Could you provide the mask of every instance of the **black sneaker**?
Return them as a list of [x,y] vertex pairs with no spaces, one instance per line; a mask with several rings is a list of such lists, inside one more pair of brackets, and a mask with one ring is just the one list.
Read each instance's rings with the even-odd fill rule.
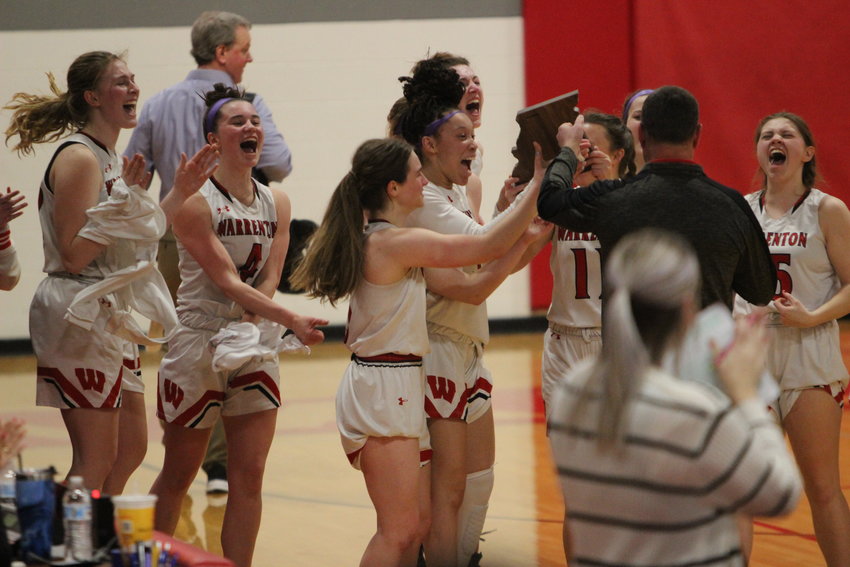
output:
[[229,490],[226,467],[217,463],[208,467],[206,471],[208,478],[206,490],[206,494],[227,494]]

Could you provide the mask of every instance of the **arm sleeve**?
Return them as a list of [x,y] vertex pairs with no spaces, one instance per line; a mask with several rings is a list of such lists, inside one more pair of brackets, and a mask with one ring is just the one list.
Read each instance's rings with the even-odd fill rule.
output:
[[0,289],[10,290],[16,286],[20,278],[21,270],[16,251],[10,237],[10,232],[7,228],[5,231],[0,232]]
[[750,515],[773,516],[790,513],[796,505],[802,488],[799,473],[778,427],[772,420],[760,400],[753,398],[733,407],[719,418],[717,426],[708,446],[697,464],[703,474],[713,475],[707,487],[710,491],[707,498],[714,504],[729,511],[739,511]]
[[543,219],[568,229],[586,232],[596,232],[596,216],[598,201],[604,195],[623,186],[622,181],[601,180],[584,187],[573,188],[572,181],[577,165],[577,159],[571,148],[563,148],[549,166],[543,180],[537,204],[539,216]]
[[744,210],[744,214],[747,218],[742,227],[744,250],[740,257],[735,272],[732,287],[736,293],[750,303],[757,305],[766,305],[771,301],[776,290],[777,277],[775,267],[763,231],[749,206],[741,195],[736,192],[733,197]]
[[261,96],[257,94],[254,100],[255,107],[260,116],[264,132],[264,146],[257,166],[266,176],[271,181],[280,182],[291,173],[292,167],[290,150],[282,134],[275,125],[271,111]]

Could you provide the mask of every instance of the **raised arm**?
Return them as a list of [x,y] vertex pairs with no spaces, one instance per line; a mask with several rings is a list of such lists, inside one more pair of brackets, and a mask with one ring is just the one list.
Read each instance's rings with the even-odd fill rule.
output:
[[173,222],[179,210],[187,200],[199,190],[210,176],[215,172],[218,166],[218,147],[207,143],[188,161],[185,153],[181,153],[181,160],[176,171],[173,188],[159,204],[165,213],[168,224]]
[[425,276],[428,290],[450,299],[477,305],[482,304],[508,276],[521,268],[523,259],[527,252],[532,249],[539,251],[538,243],[545,243],[547,234],[551,235],[551,224],[534,222],[519,240],[504,255],[490,262],[474,273],[468,273],[456,268],[425,268]]
[[575,124],[565,123],[559,127],[557,138],[562,149],[550,164],[544,176],[538,200],[538,214],[543,219],[563,227],[586,232],[594,232],[592,213],[595,201],[605,194],[622,186],[622,182],[610,180],[595,182],[587,186],[573,189],[573,179],[580,165],[579,157],[581,153],[583,129],[583,116],[578,116]]

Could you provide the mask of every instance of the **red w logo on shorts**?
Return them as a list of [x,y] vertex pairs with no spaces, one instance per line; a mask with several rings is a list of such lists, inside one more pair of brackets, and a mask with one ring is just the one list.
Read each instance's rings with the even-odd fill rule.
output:
[[105,384],[105,374],[102,372],[94,369],[86,368],[75,368],[75,374],[83,390],[94,390],[102,394]]
[[456,392],[456,387],[454,383],[443,377],[428,375],[427,378],[427,383],[431,390],[431,397],[436,400],[439,399],[444,399],[451,403],[453,402]]
[[165,401],[172,404],[175,409],[177,409],[181,403],[184,397],[184,392],[180,387],[169,379],[165,379],[163,385],[162,389]]

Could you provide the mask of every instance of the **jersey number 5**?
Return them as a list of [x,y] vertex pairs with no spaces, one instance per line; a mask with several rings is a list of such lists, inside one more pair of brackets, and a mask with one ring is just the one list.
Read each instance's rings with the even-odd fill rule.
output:
[[778,291],[774,294],[774,299],[780,298],[782,296],[782,292],[792,293],[793,289],[793,283],[791,275],[783,266],[790,268],[791,260],[791,255],[786,253],[787,254],[770,254],[774,263],[777,275],[778,283]]

